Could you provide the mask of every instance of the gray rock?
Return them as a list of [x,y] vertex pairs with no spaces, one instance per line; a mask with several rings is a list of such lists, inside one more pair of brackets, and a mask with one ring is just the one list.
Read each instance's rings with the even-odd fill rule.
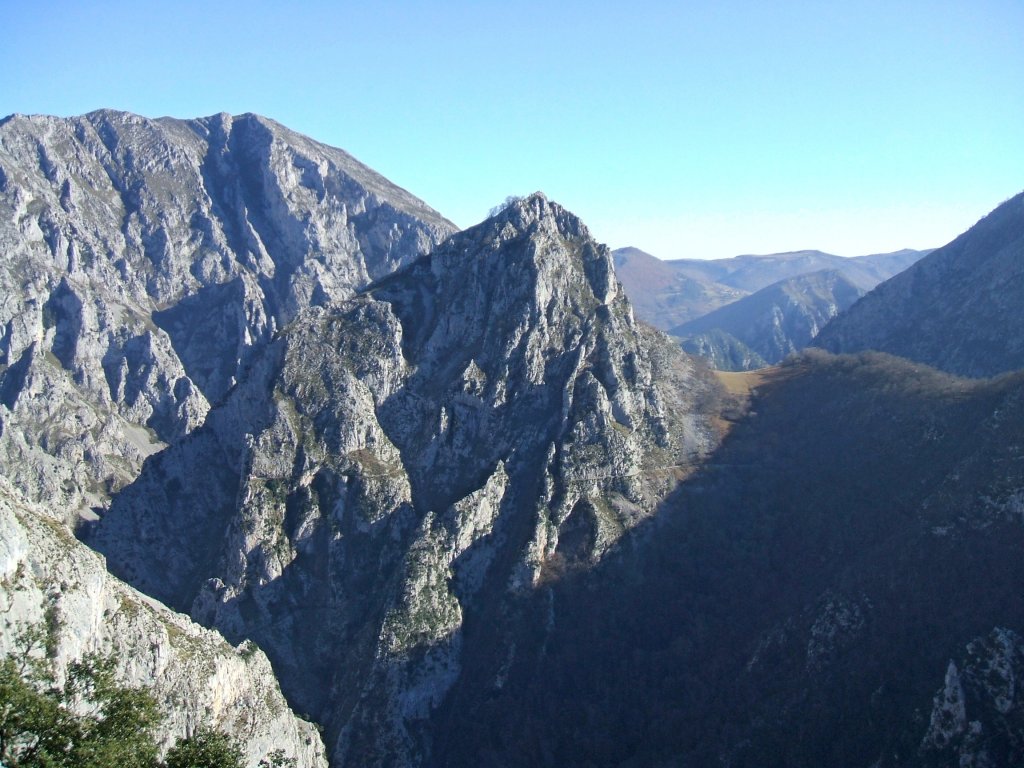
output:
[[1013,630],[997,627],[986,636],[976,638],[969,643],[959,666],[953,660],[949,661],[943,687],[935,695],[927,729],[920,748],[925,764],[982,767],[1020,764],[1024,757],[1024,746],[1021,742],[1020,725],[1024,716],[1024,697],[1021,690],[1021,683],[1024,672],[1024,642]]
[[121,583],[106,572],[102,558],[73,538],[63,526],[52,520],[49,514],[21,498],[6,480],[0,480],[0,657],[21,649],[18,644],[19,632],[31,626],[46,626],[48,648],[59,684],[71,663],[92,652],[113,656],[120,684],[149,688],[165,718],[157,734],[163,748],[203,727],[215,727],[240,740],[247,765],[253,766],[277,748],[303,768],[323,768],[326,764],[323,745],[315,726],[296,717],[285,702],[266,656],[250,642],[233,649],[215,632],[203,628]]
[[429,250],[455,229],[449,222],[342,151],[321,145],[261,117],[219,115],[199,120],[149,119],[125,113],[102,111],[75,118],[9,116],[0,124],[0,460],[17,488],[65,520],[106,504],[113,493],[136,477],[146,455],[202,425],[210,404],[220,401],[271,337],[306,307],[346,298],[359,288]]
[[462,672],[466,621],[489,605],[602,558],[624,533],[651,514],[682,473],[715,445],[718,436],[694,404],[716,385],[664,335],[636,322],[613,271],[611,256],[576,218],[538,193],[514,204],[353,298],[304,312],[279,336],[203,426],[150,461],[137,481],[120,493],[89,539],[129,581],[238,640],[252,638],[269,651],[289,699],[325,725],[334,764],[414,765],[430,759],[427,718]]

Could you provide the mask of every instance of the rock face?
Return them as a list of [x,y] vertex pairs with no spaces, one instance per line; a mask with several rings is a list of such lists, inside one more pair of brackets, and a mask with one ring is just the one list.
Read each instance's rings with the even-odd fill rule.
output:
[[875,349],[919,361],[959,375],[985,377],[1024,367],[1024,263],[1024,192],[1002,204],[963,235],[934,252],[903,273],[882,284],[827,326],[815,341],[816,345],[836,353]]
[[1006,628],[997,627],[985,636],[976,638],[969,643],[959,665],[951,659],[948,665],[943,686],[935,695],[927,729],[921,747],[924,765],[949,765],[978,767],[1020,765],[1024,760],[1024,741],[1021,737],[1024,726],[1024,642],[1018,634]]
[[12,116],[0,121],[0,395],[0,461],[18,489],[65,520],[106,503],[115,491],[135,478],[146,456],[196,429],[274,334],[303,308],[340,299],[425,252],[454,230],[450,222],[341,151],[318,144],[262,117],[219,115],[199,120],[150,119],[103,110],[72,119]]
[[218,635],[169,610],[118,581],[106,572],[102,558],[73,538],[63,526],[19,496],[5,480],[0,482],[0,656],[18,649],[18,634],[29,626],[47,627],[46,649],[61,681],[70,663],[91,652],[113,655],[120,683],[151,689],[165,718],[159,733],[163,748],[201,727],[215,727],[236,737],[243,745],[246,765],[253,765],[278,748],[303,768],[326,768],[325,750],[315,726],[294,716],[283,697],[265,655],[250,643],[233,649]]
[[728,371],[751,370],[780,362],[786,356],[803,349],[832,318],[852,305],[865,292],[838,271],[826,270],[783,280],[689,322],[671,329],[669,333],[680,338],[684,349],[707,359],[714,368]]
[[120,494],[88,539],[108,556],[115,572],[236,640],[252,638],[268,651],[290,700],[324,724],[336,765],[413,765],[429,763],[432,746],[429,718],[454,684],[473,676],[466,669],[477,657],[516,656],[515,604],[544,583],[600,561],[621,536],[651,515],[670,488],[718,439],[696,403],[716,392],[715,385],[662,335],[635,322],[605,248],[594,243],[580,221],[539,194],[518,202],[348,301],[304,312],[253,365],[250,374],[199,429],[149,461],[139,479]]

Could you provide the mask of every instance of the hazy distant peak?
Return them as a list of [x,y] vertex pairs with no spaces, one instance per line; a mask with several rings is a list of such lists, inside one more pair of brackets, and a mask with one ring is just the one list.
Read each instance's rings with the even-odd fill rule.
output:
[[818,257],[835,258],[837,255],[815,249],[799,249],[785,252],[754,254],[740,254],[734,258],[739,259],[748,260],[753,259],[765,259],[786,260],[813,257]]
[[631,246],[624,246],[626,247],[616,248],[613,252],[617,258],[640,258],[657,259],[657,257],[637,247]]

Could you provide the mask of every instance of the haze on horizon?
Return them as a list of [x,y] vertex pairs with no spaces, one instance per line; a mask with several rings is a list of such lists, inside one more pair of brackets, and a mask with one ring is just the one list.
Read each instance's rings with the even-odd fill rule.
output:
[[221,112],[257,112],[322,142],[343,148],[464,227],[476,223],[504,196],[541,190],[582,217],[597,238],[614,247],[635,246],[662,258],[713,258],[814,248],[844,256],[943,245],[1024,186],[1024,45],[1024,6],[1014,0],[845,4],[722,2],[645,2],[627,7],[596,8],[577,0],[565,3],[395,2],[385,4],[311,3],[294,8],[271,3],[75,3],[67,1],[7,5],[0,57],[0,112],[74,115],[105,107],[156,116],[195,117]]

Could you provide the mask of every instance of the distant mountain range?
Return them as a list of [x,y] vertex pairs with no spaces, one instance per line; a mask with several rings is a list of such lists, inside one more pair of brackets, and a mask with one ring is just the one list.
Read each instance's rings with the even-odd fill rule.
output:
[[846,258],[817,251],[807,251],[703,261],[694,259],[663,261],[632,247],[614,250],[618,275],[642,319],[680,338],[688,351],[706,358],[713,367],[723,370],[747,370],[778,362],[788,353],[804,348],[816,334],[833,317],[879,283],[909,266],[929,251],[902,250],[898,252]]
[[905,269],[930,251],[902,250],[890,253],[853,257],[842,257],[813,250],[764,255],[748,255],[712,260],[686,259],[663,261],[636,248],[627,247],[613,250],[617,273],[641,318],[666,331],[780,281],[825,270],[837,271],[849,282],[865,292],[884,280]]
[[875,289],[844,314],[828,325],[815,340],[816,345],[835,352],[851,352],[867,349],[881,350],[961,375],[983,377],[1024,368],[1024,192],[1002,204],[965,233]]
[[694,276],[683,271],[676,262],[663,261],[639,249],[628,247],[613,250],[616,272],[639,318],[665,331],[682,323],[700,316],[747,295],[747,291],[723,284],[699,272]]

